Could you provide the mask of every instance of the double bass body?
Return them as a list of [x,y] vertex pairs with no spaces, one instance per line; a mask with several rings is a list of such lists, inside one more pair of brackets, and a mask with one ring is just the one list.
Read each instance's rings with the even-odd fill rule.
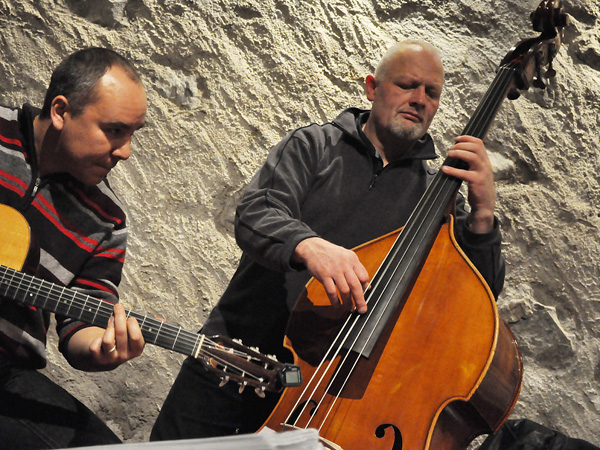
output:
[[[457,245],[449,222],[442,227],[409,295],[399,303],[368,358],[349,350],[328,358],[328,347],[322,345],[328,334],[335,335],[348,311],[343,308],[331,308],[322,286],[317,282],[311,282],[299,299],[290,320],[286,340],[296,354],[305,380],[310,380],[304,388],[287,389],[265,425],[278,431],[290,427],[317,428],[322,438],[344,449],[464,449],[476,435],[495,431],[502,425],[515,404],[520,388],[522,362],[510,330],[498,317],[494,299],[488,287]],[[356,252],[371,275],[378,269],[382,255],[387,253],[397,236],[396,232],[357,248]]]

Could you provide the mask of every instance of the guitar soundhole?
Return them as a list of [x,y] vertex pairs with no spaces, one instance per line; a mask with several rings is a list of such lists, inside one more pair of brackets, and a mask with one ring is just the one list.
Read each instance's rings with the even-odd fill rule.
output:
[[375,434],[377,438],[382,438],[385,436],[387,428],[392,428],[394,433],[395,440],[393,445],[392,450],[402,450],[402,436],[400,430],[395,425],[391,424],[383,424],[378,426],[376,430]]

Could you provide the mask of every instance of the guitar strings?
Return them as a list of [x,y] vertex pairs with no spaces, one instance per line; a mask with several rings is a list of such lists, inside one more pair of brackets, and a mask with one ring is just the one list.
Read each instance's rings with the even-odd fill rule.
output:
[[[5,296],[18,299],[20,303],[30,304],[35,307],[34,302],[40,297],[45,299],[43,309],[49,309],[48,304],[53,306],[52,311],[82,320],[85,313],[93,316],[93,324],[98,326],[98,318],[103,319],[105,328],[109,319],[113,314],[114,305],[106,301],[92,297],[78,291],[59,286],[24,273],[2,266],[0,271],[1,277],[0,282],[6,286]],[[196,347],[200,338],[200,334],[187,331],[178,326],[171,325],[159,320],[130,311],[126,311],[127,317],[135,317],[140,323],[140,329],[155,338],[152,344],[157,344],[161,336],[172,342],[171,350],[178,348],[180,352],[188,355],[199,354],[215,361],[222,365],[248,375],[256,380],[260,381],[261,377],[255,375],[223,357],[224,346],[209,338],[203,340],[208,344],[197,351]],[[258,361],[266,364],[266,361],[236,349],[230,349],[227,353],[249,361]],[[79,311],[78,316],[71,312],[71,308]],[[67,293],[69,300],[63,300]],[[60,309],[61,302],[66,308]],[[278,363],[274,359],[273,364]]]
[[[9,287],[21,293],[22,301],[27,303],[27,296],[37,299],[39,297],[46,298],[45,304],[40,309],[50,309],[48,303],[54,303],[51,311],[66,315],[71,314],[74,318],[82,320],[85,313],[94,317],[89,321],[95,325],[99,325],[98,317],[107,323],[113,312],[114,305],[109,302],[91,297],[78,291],[69,289],[40,280],[17,271],[15,271],[9,283],[3,280]],[[155,344],[159,334],[154,331],[165,327],[164,334],[170,337],[177,334],[178,329],[159,320],[130,311],[126,311],[127,317],[132,316],[141,321],[140,327],[155,337]],[[79,311],[79,316],[69,312],[74,308]],[[60,306],[61,302],[68,307],[62,312]],[[65,292],[69,294],[70,299],[64,301]],[[24,280],[28,282],[28,286],[23,285]]]

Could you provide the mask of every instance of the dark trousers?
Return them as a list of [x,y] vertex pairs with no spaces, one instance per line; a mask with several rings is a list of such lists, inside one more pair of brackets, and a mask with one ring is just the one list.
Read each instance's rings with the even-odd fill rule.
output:
[[22,449],[62,448],[121,443],[120,439],[96,416],[89,409],[67,392],[42,374],[34,370],[10,367],[0,361],[0,448],[13,450]]
[[202,438],[240,434],[253,433],[261,427],[276,404],[279,394],[267,394],[264,399],[259,398],[252,389],[245,389],[240,395],[238,385],[231,382],[220,388],[218,377],[208,372],[201,363],[190,357],[184,363],[164,403],[150,436],[150,441]]
[[579,439],[571,438],[563,434],[527,419],[519,419],[517,420],[509,420],[506,423],[495,436],[490,435],[478,450],[600,450],[597,446]]

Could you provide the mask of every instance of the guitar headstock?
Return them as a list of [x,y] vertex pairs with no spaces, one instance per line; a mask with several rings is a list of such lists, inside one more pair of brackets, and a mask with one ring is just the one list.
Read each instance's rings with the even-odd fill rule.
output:
[[279,362],[275,357],[262,354],[256,349],[245,346],[240,341],[223,336],[213,336],[205,338],[197,357],[205,366],[208,370],[221,378],[220,387],[230,381],[237,382],[240,394],[248,386],[253,387],[257,395],[264,397],[264,391],[279,392],[286,387],[300,386],[302,382],[302,376],[299,366]]
[[[507,97],[514,100],[520,96],[520,91],[528,90],[531,85],[541,89],[545,88],[544,78],[551,78],[556,74],[552,67],[552,62],[559,49],[563,39],[563,28],[569,24],[569,17],[564,11],[561,0],[542,0],[536,10],[531,13],[530,18],[534,30],[542,33],[536,38],[523,40],[509,52],[501,62],[501,67],[517,67],[519,73],[508,92]],[[549,68],[543,72],[544,66]]]

